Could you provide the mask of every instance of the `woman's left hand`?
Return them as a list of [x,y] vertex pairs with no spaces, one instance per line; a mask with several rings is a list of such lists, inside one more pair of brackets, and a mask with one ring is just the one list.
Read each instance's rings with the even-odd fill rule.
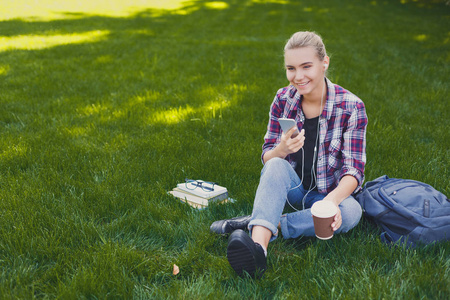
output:
[[335,216],[334,221],[331,225],[334,231],[338,230],[342,224],[342,221],[341,212],[339,208],[339,206],[337,206],[337,214]]

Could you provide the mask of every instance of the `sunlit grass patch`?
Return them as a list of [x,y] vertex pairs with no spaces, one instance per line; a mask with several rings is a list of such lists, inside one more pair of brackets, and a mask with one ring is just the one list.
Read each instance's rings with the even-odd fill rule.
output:
[[0,152],[0,161],[8,161],[12,160],[17,157],[23,157],[27,154],[28,150],[26,146],[18,144],[19,145],[11,145],[11,144],[6,147]]
[[8,73],[9,69],[10,69],[8,65],[4,65],[6,66],[0,66],[0,75],[6,75]]
[[137,12],[148,9],[161,10],[176,10],[182,8],[187,1],[183,0],[129,0],[125,1],[119,0],[89,0],[67,1],[39,0],[40,1],[20,0],[2,2],[0,13],[0,20],[5,20],[19,18],[29,20],[41,20],[68,19],[79,18],[85,15],[124,17],[129,16]]
[[80,33],[48,35],[22,35],[10,37],[0,37],[0,51],[13,50],[30,50],[43,49],[63,45],[73,44],[77,44],[102,41],[109,33],[109,31],[100,31],[96,30],[91,32]]
[[225,2],[221,1],[213,1],[209,2],[206,2],[205,5],[207,8],[216,9],[225,9],[229,7],[229,4]]

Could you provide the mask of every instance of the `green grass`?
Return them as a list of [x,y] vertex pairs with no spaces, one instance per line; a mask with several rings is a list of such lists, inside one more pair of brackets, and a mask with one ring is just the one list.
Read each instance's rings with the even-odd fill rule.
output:
[[[389,248],[380,242],[378,229],[365,220],[349,233],[337,236],[326,243],[310,238],[274,241],[269,247],[268,270],[262,280],[236,277],[226,259],[227,239],[209,234],[209,225],[215,220],[250,213],[261,167],[260,154],[268,117],[268,109],[277,89],[287,84],[283,68],[282,48],[291,34],[299,30],[314,30],[321,34],[331,55],[330,79],[355,93],[365,102],[369,118],[366,181],[382,175],[420,180],[449,195],[449,116],[450,6],[443,1],[257,1],[229,0],[211,3],[204,1],[169,1],[167,7],[156,1],[132,8],[120,5],[121,0],[95,6],[92,1],[68,1],[67,7],[53,7],[54,1],[40,1],[39,9],[23,11],[24,1],[17,1],[2,9],[0,31],[0,298],[12,299],[47,298],[75,299],[136,298],[182,298],[373,299],[449,299],[450,242],[414,249]],[[226,186],[237,203],[213,206],[203,211],[196,211],[174,199],[166,192],[187,177],[211,180]],[[178,276],[172,275],[173,263],[182,270]]]

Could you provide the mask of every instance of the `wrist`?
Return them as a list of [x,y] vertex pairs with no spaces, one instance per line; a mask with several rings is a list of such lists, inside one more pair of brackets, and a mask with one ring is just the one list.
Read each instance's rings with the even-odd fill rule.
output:
[[280,154],[276,147],[268,151],[264,154],[263,159],[264,163],[265,163],[269,160],[273,158],[278,157],[283,159],[286,157],[284,156],[283,158],[282,154]]
[[282,149],[281,144],[279,144],[273,149],[274,153],[273,152],[274,156],[284,159],[285,158],[290,154],[288,153]]
[[333,203],[338,207],[340,203],[338,203],[338,201],[333,197],[329,195],[331,194],[329,194],[322,200],[327,201],[329,201]]

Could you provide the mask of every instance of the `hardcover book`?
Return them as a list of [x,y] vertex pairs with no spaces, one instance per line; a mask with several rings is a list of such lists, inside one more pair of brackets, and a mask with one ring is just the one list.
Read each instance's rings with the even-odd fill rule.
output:
[[[212,187],[209,186],[207,182],[200,180],[196,180],[186,183],[180,183],[176,186],[180,189],[191,194],[204,198],[211,198],[224,193],[227,192],[227,188],[220,186],[216,184]],[[203,182],[203,187],[202,185]]]
[[234,202],[234,200],[228,197],[228,192],[226,188],[213,183],[207,182],[200,180],[192,180],[185,183],[179,183],[173,190],[168,192],[170,194],[177,198],[183,202],[188,204],[196,208],[201,209],[206,208],[210,203],[214,202],[223,203],[230,202]]

